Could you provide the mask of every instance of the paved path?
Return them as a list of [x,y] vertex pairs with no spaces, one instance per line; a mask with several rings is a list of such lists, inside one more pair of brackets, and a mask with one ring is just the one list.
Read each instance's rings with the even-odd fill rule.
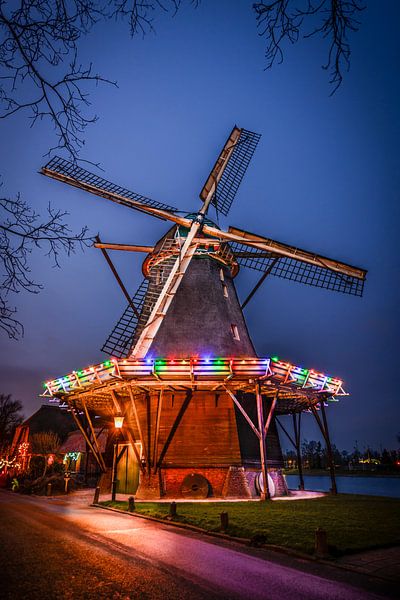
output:
[[338,565],[348,568],[354,569],[355,571],[396,583],[400,587],[400,546],[396,547],[372,550],[345,556],[337,560]]
[[2,567],[2,581],[9,585],[1,588],[5,598],[73,598],[142,598],[188,598],[192,600],[208,598],[292,600],[375,600],[388,590],[371,580],[315,563],[243,548],[231,542],[226,543],[126,514],[120,514],[83,505],[76,498],[60,499],[33,498],[2,492],[0,496],[0,563]]

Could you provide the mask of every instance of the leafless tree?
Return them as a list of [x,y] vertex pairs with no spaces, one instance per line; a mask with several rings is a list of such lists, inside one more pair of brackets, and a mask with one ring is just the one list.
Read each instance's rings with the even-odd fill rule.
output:
[[[78,59],[79,41],[101,20],[113,18],[128,20],[132,36],[141,31],[143,35],[153,28],[152,21],[156,10],[177,12],[183,0],[0,0],[0,120],[22,112],[27,113],[33,126],[38,120],[50,120],[55,132],[55,143],[48,153],[61,148],[75,161],[79,160],[79,153],[84,143],[84,136],[87,125],[96,121],[96,115],[88,113],[89,105],[88,91],[90,84],[117,84],[94,72],[92,64],[83,66]],[[22,291],[37,293],[43,287],[32,279],[29,264],[29,256],[34,248],[44,248],[57,266],[60,252],[68,254],[91,243],[86,227],[76,234],[70,232],[65,220],[67,213],[50,207],[44,220],[18,195],[15,200],[0,197],[0,327],[12,338],[18,338],[23,332],[23,325],[16,319],[15,310],[9,303],[10,294]],[[198,5],[197,0],[188,0],[193,4]]]
[[16,339],[23,331],[23,326],[15,317],[15,309],[9,305],[9,294],[23,291],[38,293],[42,287],[32,279],[29,264],[29,256],[34,248],[45,248],[45,252],[52,260],[55,265],[59,265],[59,256],[62,251],[68,255],[74,252],[77,248],[91,245],[92,241],[85,226],[76,234],[72,233],[64,220],[67,213],[48,206],[46,218],[42,219],[30,206],[18,196],[14,200],[0,197],[0,208],[4,218],[0,223],[0,263],[2,267],[2,280],[0,286],[0,328],[4,330],[10,338]]
[[0,450],[3,450],[4,448],[11,440],[15,427],[22,422],[22,403],[18,400],[13,400],[11,395],[0,394]]
[[90,0],[19,0],[19,2],[0,0],[0,118],[5,118],[23,110],[29,114],[32,126],[38,119],[50,119],[55,129],[57,142],[56,147],[66,149],[73,158],[77,158],[78,152],[84,142],[83,136],[86,126],[96,120],[96,116],[86,114],[86,110],[89,105],[87,90],[88,84],[96,84],[110,81],[93,72],[92,64],[82,66],[78,59],[78,42],[104,14],[104,8]]
[[[175,15],[185,0],[113,0],[113,5],[112,16],[122,18],[128,20],[130,29],[131,36],[138,34],[145,35],[154,30],[153,22],[155,13],[159,9],[165,12],[171,12]],[[196,8],[200,5],[201,0],[187,0]]]
[[40,432],[32,435],[30,439],[32,453],[38,455],[42,456],[44,460],[44,469],[41,478],[43,479],[46,474],[48,466],[48,460],[50,456],[56,454],[61,446],[61,442],[59,436],[55,433],[51,431],[47,432]]
[[326,40],[328,45],[327,60],[322,68],[330,72],[330,83],[333,87],[331,95],[334,94],[343,81],[343,72],[349,69],[351,52],[348,40],[349,33],[357,31],[360,24],[357,18],[360,13],[366,6],[359,0],[274,0],[274,1],[254,3],[253,8],[255,12],[260,36],[265,36],[267,43],[266,54],[266,69],[271,68],[275,62],[282,63],[285,42],[296,43],[304,30],[303,38],[308,38],[319,35]]

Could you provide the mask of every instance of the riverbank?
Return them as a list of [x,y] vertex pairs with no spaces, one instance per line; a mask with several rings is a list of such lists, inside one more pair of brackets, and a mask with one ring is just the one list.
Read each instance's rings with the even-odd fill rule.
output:
[[[396,477],[347,477],[337,474],[336,479],[337,488],[339,493],[389,497],[394,498],[400,498],[400,478]],[[306,473],[303,477],[305,490],[329,493],[332,483],[329,476],[325,473],[322,475],[315,474],[311,476]],[[300,481],[299,475],[285,475],[289,489],[294,490],[299,489]]]
[[[336,476],[345,477],[351,477],[392,478],[400,478],[400,472],[396,470],[392,472],[365,471],[361,470],[348,470],[344,471],[339,469],[335,470]],[[303,476],[316,477],[324,476],[329,477],[329,470],[319,469],[315,469],[311,470],[309,469],[307,470],[303,470]],[[293,475],[299,476],[299,473],[298,469],[284,469],[283,473],[290,476]]]
[[[291,502],[253,502],[201,503],[177,502],[177,521],[195,526],[211,532],[220,531],[220,515],[223,511],[228,513],[229,524],[226,533],[235,537],[262,539],[267,544],[286,547],[308,554],[314,554],[315,529],[322,527],[327,533],[330,552],[335,556],[362,551],[368,549],[392,546],[400,544],[400,500],[390,498],[349,495],[338,495]],[[163,519],[167,518],[169,511],[169,505],[165,503],[149,502],[137,502],[135,506],[136,513]],[[102,505],[128,511],[128,503],[105,501]]]

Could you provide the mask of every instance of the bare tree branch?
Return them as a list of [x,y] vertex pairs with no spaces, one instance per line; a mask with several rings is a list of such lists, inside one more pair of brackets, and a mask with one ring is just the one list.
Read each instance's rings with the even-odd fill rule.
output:
[[22,110],[30,112],[31,125],[44,118],[49,118],[52,122],[56,133],[57,143],[56,148],[65,148],[72,158],[76,159],[79,151],[84,143],[84,132],[87,125],[96,121],[97,116],[87,116],[85,109],[90,105],[86,88],[89,83],[116,83],[93,73],[91,64],[85,67],[80,64],[77,57],[77,43],[105,13],[103,8],[90,0],[21,0],[17,9],[15,3],[0,0],[0,118],[6,118]]
[[[174,17],[185,0],[112,0],[112,4],[114,8],[111,14],[112,17],[127,19],[129,23],[131,37],[138,34],[145,35],[150,32],[154,32],[153,22],[155,14],[158,8],[165,12],[172,12]],[[197,8],[202,0],[189,0],[190,4]]]
[[[152,16],[157,9],[176,14],[184,0],[0,0],[0,120],[24,111],[28,113],[32,127],[38,120],[49,119],[55,129],[56,142],[49,154],[55,149],[64,149],[74,161],[78,161],[79,152],[83,146],[86,126],[98,120],[96,116],[86,114],[89,106],[88,91],[90,84],[115,83],[93,72],[92,64],[83,67],[78,58],[78,48],[81,38],[87,34],[97,22],[114,17],[128,20],[132,35],[152,31]],[[29,256],[35,248],[45,248],[46,253],[58,267],[60,252],[70,254],[78,247],[90,246],[92,241],[85,226],[78,234],[71,233],[65,221],[66,213],[48,206],[46,220],[41,220],[39,215],[18,196],[15,200],[0,198],[0,327],[14,340],[23,335],[23,326],[15,317],[16,309],[9,304],[9,295],[23,291],[38,293],[43,287],[32,279],[29,264]],[[201,0],[189,0],[196,8]]]
[[264,36],[267,41],[266,56],[266,69],[271,68],[276,60],[279,64],[283,62],[283,45],[287,41],[293,44],[298,41],[302,29],[310,23],[311,27],[308,33],[303,34],[304,39],[319,35],[328,42],[328,50],[327,61],[323,68],[330,71],[330,84],[334,86],[330,95],[334,94],[343,81],[343,70],[349,71],[351,50],[348,41],[349,32],[358,30],[360,23],[356,17],[365,7],[360,0],[320,0],[316,2],[312,0],[273,0],[275,1],[257,3],[253,4],[260,36]]
[[10,294],[26,291],[32,293],[38,293],[43,287],[32,279],[29,264],[29,258],[34,248],[45,249],[45,253],[53,262],[54,266],[59,266],[59,257],[61,252],[69,255],[79,249],[92,245],[92,238],[88,233],[87,227],[83,227],[80,232],[73,234],[64,220],[68,213],[48,206],[46,218],[44,220],[18,196],[15,200],[0,197],[0,272],[1,276],[0,287],[0,327],[12,338],[16,339],[23,334],[22,324],[14,317],[16,310],[9,306],[8,299]]

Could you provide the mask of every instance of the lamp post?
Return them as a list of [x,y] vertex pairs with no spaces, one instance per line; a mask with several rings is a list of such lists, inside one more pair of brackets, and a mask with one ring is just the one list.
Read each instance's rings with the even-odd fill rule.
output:
[[118,443],[120,432],[123,425],[124,417],[119,415],[114,417],[114,426],[116,430],[116,437],[114,445],[113,463],[112,478],[112,501],[115,501],[116,497],[117,481],[117,471],[118,449]]

